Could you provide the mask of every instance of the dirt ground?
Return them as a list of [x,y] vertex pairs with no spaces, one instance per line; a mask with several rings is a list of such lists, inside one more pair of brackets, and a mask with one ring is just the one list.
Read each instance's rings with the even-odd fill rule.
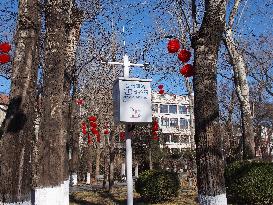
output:
[[[86,191],[74,192],[70,194],[70,205],[126,205],[126,187],[124,186],[122,187],[115,187],[111,193],[101,189]],[[197,205],[196,201],[197,193],[194,191],[182,191],[182,189],[179,193],[178,197],[172,199],[166,202],[162,203],[157,203],[160,205]],[[139,205],[149,205],[149,203],[146,203],[141,200],[140,196],[136,193],[134,193],[134,204]]]

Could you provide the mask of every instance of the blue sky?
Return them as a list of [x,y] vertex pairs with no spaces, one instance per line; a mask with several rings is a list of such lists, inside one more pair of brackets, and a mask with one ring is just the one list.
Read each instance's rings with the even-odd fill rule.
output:
[[[171,14],[166,12],[161,20],[156,24],[153,22],[163,16],[162,11],[151,10],[159,1],[152,0],[148,1],[144,0],[115,0],[112,4],[108,4],[106,13],[111,12],[115,13],[114,21],[118,22],[115,29],[119,31],[118,36],[120,43],[126,40],[126,45],[125,50],[134,61],[136,63],[149,62],[154,70],[168,67],[176,72],[163,73],[160,69],[155,72],[145,71],[141,68],[132,68],[132,76],[137,77],[153,78],[153,86],[156,90],[158,84],[164,84],[166,91],[172,92],[178,94],[185,93],[183,82],[183,78],[179,73],[179,69],[182,64],[179,63],[176,56],[168,54],[166,50],[167,39],[157,39],[153,42],[148,42],[154,38],[149,36],[156,33],[158,24],[167,33],[176,35],[177,30],[173,29],[176,25],[175,20],[171,20]],[[272,2],[268,0],[243,0],[239,10],[239,14],[236,18],[236,40],[245,40],[251,37],[272,33],[273,20],[272,16],[268,16],[272,10]],[[12,41],[15,28],[15,18],[12,18],[13,13],[16,13],[18,5],[16,0],[0,0],[0,8],[4,8],[8,5],[9,9],[5,12],[1,11],[0,15],[2,19],[0,29],[0,41]],[[8,93],[10,84],[8,80],[0,77],[0,92]],[[143,61],[143,49],[150,43],[149,51],[145,53]],[[104,20],[104,24],[108,24],[110,30],[111,22]],[[125,25],[125,33],[120,32]]]

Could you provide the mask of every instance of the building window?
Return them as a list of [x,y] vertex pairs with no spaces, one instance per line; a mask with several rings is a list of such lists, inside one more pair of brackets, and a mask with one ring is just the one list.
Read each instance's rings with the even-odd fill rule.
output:
[[152,111],[156,113],[158,112],[158,104],[153,104],[152,107]]
[[188,107],[186,105],[182,105],[180,106],[179,107],[179,114],[187,114],[188,112]]
[[172,135],[172,142],[177,143],[179,143],[179,136],[177,135]]
[[188,120],[183,118],[180,118],[180,128],[183,129],[188,129]]
[[168,113],[168,105],[165,105],[161,104],[160,107],[160,113]]
[[177,105],[169,105],[169,113],[177,114]]
[[169,125],[169,118],[161,118],[161,126],[163,126],[168,127]]
[[170,127],[177,127],[178,125],[178,119],[176,118],[170,118]]

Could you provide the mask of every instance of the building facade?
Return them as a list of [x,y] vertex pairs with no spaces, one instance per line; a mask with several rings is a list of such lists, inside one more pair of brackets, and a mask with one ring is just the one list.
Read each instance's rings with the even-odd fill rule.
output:
[[157,118],[159,126],[162,131],[163,137],[163,144],[161,144],[161,147],[166,146],[172,150],[177,149],[181,151],[183,149],[189,149],[193,148],[194,144],[194,137],[193,115],[190,114],[190,108],[189,97],[186,95],[179,96],[170,94],[164,94],[152,93],[152,103],[153,117]]

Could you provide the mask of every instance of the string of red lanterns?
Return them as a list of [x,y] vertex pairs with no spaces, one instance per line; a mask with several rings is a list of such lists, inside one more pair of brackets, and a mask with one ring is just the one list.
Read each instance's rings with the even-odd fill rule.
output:
[[10,55],[8,53],[11,49],[11,45],[9,43],[5,42],[4,43],[0,43],[0,64],[4,64],[10,62],[11,58],[10,60]]
[[[179,51],[180,47],[180,45],[179,40],[175,39],[170,39],[167,46],[169,53],[175,53]],[[192,77],[195,73],[193,66],[190,64],[186,64],[180,69],[180,73],[185,77]],[[182,49],[178,54],[178,58],[182,63],[186,63],[190,60],[191,56],[191,52],[185,49]]]
[[158,140],[159,139],[158,135],[159,127],[158,122],[154,117],[152,124],[152,139],[154,140]]

